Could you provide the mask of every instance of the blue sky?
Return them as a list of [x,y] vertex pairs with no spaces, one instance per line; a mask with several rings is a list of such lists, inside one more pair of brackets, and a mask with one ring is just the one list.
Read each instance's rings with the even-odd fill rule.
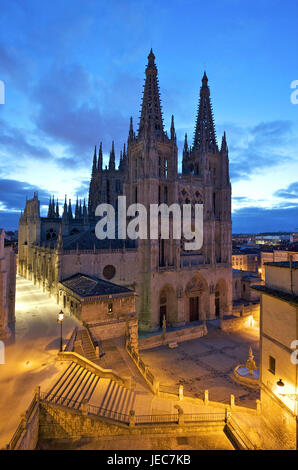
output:
[[94,145],[103,140],[103,150],[107,157],[114,139],[117,153],[127,138],[130,114],[137,128],[147,54],[152,46],[158,67],[165,126],[169,129],[171,114],[174,114],[180,159],[185,131],[192,138],[202,75],[206,68],[209,80],[218,140],[225,129],[228,139],[233,197],[233,232],[296,230],[298,225],[298,106],[290,103],[291,82],[298,79],[298,49],[297,45],[298,5],[297,0],[213,0],[207,1],[175,0],[136,1],[132,0],[51,0],[0,0],[0,78],[5,84],[5,104],[0,106],[0,227],[16,228],[20,210],[24,207],[26,196],[31,197],[37,189],[42,203],[46,207],[49,193],[63,201],[65,192],[72,198],[87,195]]

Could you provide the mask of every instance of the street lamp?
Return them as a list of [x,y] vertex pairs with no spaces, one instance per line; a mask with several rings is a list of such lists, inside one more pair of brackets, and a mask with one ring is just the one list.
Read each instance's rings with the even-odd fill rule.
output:
[[279,395],[288,397],[288,398],[296,400],[298,399],[298,394],[296,394],[284,393],[284,389],[285,385],[281,378],[280,378],[276,384],[277,386],[277,391]]
[[63,339],[62,336],[62,324],[64,316],[64,312],[61,310],[58,314],[57,318],[57,322],[60,323],[60,352],[62,352]]

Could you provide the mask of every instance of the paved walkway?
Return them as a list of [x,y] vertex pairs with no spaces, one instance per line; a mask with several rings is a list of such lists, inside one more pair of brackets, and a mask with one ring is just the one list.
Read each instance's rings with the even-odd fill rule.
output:
[[[59,330],[57,322],[57,314],[60,310],[59,306],[37,287],[19,276],[17,280],[16,305],[16,338],[14,343],[6,347],[5,354],[6,363],[0,366],[0,448],[7,444],[19,423],[21,414],[25,411],[32,399],[35,387],[40,385],[45,391],[65,366],[56,361],[57,352],[59,348]],[[78,322],[72,317],[66,316],[63,322],[64,337],[68,336]]]

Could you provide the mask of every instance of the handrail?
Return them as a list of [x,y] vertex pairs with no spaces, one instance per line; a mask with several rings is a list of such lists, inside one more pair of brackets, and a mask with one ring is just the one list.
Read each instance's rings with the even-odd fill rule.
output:
[[[107,418],[124,423],[129,424],[130,419],[130,415],[106,408],[96,406],[88,403],[86,407],[86,414],[89,414],[95,417]],[[171,414],[159,414],[139,415],[135,415],[135,424],[147,424],[158,423],[162,424],[173,423],[179,423],[179,413],[175,413]],[[207,422],[225,422],[225,413],[220,413],[216,412],[214,413],[203,413],[183,414],[184,418],[184,422],[188,424],[192,423]],[[64,404],[67,402],[67,398],[60,397],[57,402],[50,401],[53,400],[45,393],[41,393],[40,398],[42,402],[46,402],[50,405],[57,406],[61,406],[68,409],[70,407]],[[82,406],[83,402],[79,402],[75,400],[71,400],[72,405],[70,408],[81,413],[82,411]],[[79,404],[78,408],[74,408],[74,404]],[[60,399],[62,403],[59,403]]]
[[[231,428],[240,438],[244,445],[248,450],[256,450],[256,447],[250,440],[234,419],[231,417],[230,417],[227,422],[227,426]],[[235,437],[237,438],[238,436],[237,436]]]

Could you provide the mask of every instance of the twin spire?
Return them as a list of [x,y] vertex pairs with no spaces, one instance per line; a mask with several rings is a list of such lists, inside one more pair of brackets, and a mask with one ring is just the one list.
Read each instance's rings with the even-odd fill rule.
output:
[[153,135],[157,137],[164,135],[164,128],[160,98],[159,85],[157,75],[157,68],[155,62],[155,57],[151,48],[148,58],[148,63],[145,72],[146,76],[143,94],[141,113],[138,132],[138,137],[145,135]]
[[204,152],[215,152],[218,150],[214,123],[212,107],[210,97],[210,90],[208,84],[208,79],[205,71],[202,80],[202,85],[200,91],[200,97],[197,116],[196,123],[193,146],[193,150],[198,150]]

